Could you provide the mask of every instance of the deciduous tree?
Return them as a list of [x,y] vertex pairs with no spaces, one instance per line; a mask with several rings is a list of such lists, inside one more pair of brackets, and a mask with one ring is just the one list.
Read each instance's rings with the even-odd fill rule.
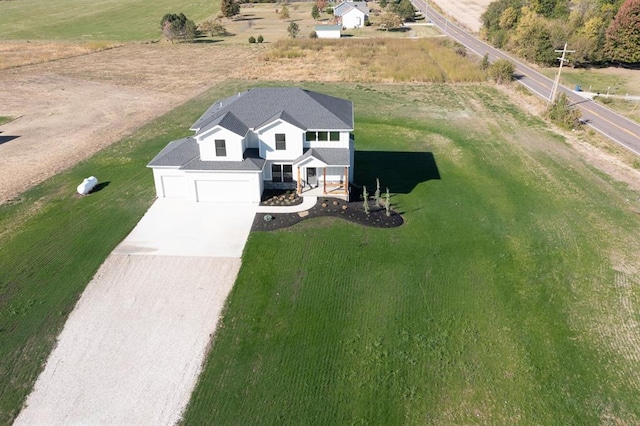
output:
[[317,5],[315,3],[312,8],[311,15],[314,20],[317,20],[320,16],[320,11]]
[[299,27],[295,22],[291,22],[288,27],[287,30],[288,33],[290,38],[294,39],[298,37],[300,31]]
[[231,18],[237,16],[240,12],[240,4],[235,0],[222,0],[221,2],[220,11],[225,18]]
[[288,8],[287,4],[284,4],[281,8],[279,14],[279,18],[283,20],[289,19],[290,17],[289,9]]
[[164,37],[173,42],[174,40],[183,41],[191,41],[198,36],[198,29],[194,22],[186,17],[182,12],[178,14],[165,14],[161,20],[161,29]]
[[640,63],[640,0],[626,0],[620,8],[613,21],[606,31],[606,52],[611,59],[615,61],[627,63]]

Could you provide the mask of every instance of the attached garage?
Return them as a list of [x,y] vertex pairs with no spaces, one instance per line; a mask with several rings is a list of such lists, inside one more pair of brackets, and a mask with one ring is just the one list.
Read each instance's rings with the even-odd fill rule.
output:
[[255,182],[250,180],[238,180],[195,180],[196,201],[201,202],[238,202],[255,201],[255,195],[257,190]]
[[161,176],[161,180],[162,192],[164,198],[187,198],[187,181],[185,176]]

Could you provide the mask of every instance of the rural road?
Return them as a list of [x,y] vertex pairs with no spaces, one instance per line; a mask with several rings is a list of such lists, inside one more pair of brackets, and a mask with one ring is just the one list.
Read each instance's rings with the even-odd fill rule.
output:
[[[516,67],[516,77],[520,83],[544,99],[549,99],[552,87],[553,81],[525,64],[497,49],[481,41],[471,34],[450,21],[431,7],[427,8],[426,0],[412,0],[413,4],[444,33],[465,46],[465,47],[481,57],[488,53],[491,62],[500,59],[506,59],[514,63]],[[564,92],[569,98],[581,111],[583,121],[589,126],[600,133],[635,153],[640,155],[640,124],[634,122],[621,116],[613,111],[560,85],[557,93]]]

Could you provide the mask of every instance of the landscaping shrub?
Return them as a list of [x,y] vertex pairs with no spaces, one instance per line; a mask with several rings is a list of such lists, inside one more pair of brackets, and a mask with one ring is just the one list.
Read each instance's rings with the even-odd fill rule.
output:
[[256,41],[255,37],[251,36],[250,36],[248,40],[248,42],[252,44],[256,43]]
[[264,41],[264,37],[261,35],[260,34],[257,38],[257,43],[263,43]]

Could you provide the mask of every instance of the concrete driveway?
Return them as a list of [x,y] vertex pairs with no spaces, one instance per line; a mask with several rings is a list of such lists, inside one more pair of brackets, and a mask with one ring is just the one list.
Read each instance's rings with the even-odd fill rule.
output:
[[28,425],[116,424],[121,425],[172,425],[178,421],[195,385],[226,299],[234,283],[241,264],[241,256],[257,208],[256,204],[199,204],[162,199],[156,202],[131,233],[106,260],[88,285],[66,323],[58,339],[57,344],[15,424]]
[[258,205],[251,203],[196,203],[172,199],[158,199],[148,211],[136,227],[114,251],[115,254],[177,256],[241,257]]

